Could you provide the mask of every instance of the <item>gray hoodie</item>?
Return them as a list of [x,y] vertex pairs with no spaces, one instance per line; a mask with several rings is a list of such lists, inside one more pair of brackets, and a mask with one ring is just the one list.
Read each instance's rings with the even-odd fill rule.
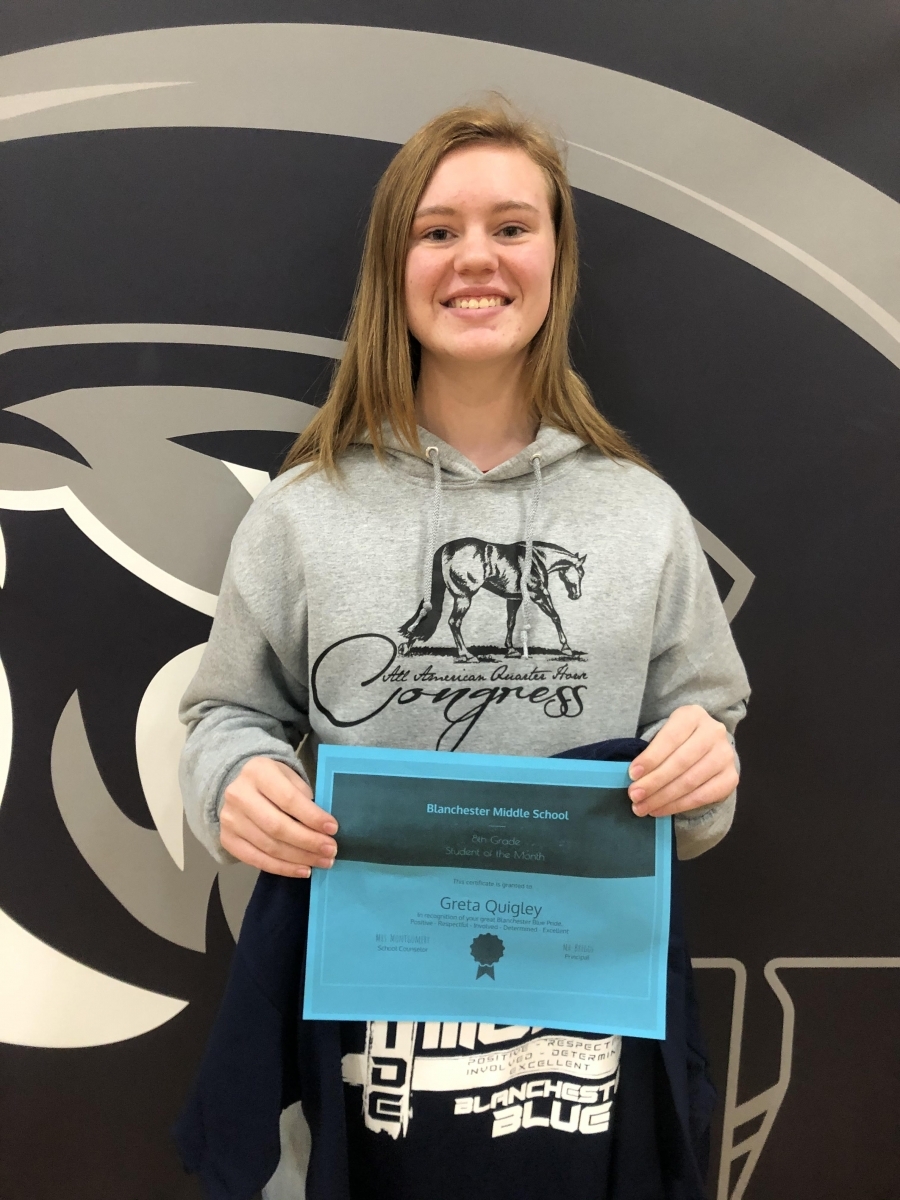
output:
[[[612,737],[652,737],[675,707],[698,703],[732,732],[744,713],[749,686],[692,520],[672,489],[646,469],[606,458],[571,434],[544,425],[533,444],[485,474],[456,450],[425,430],[419,431],[428,459],[413,454],[389,434],[386,460],[381,464],[368,444],[355,445],[344,457],[339,478],[298,468],[278,478],[260,494],[235,534],[208,647],[180,708],[189,731],[180,767],[188,824],[218,860],[230,859],[220,845],[218,817],[224,790],[248,759],[262,754],[287,764],[309,781],[318,742],[439,750],[543,756]],[[701,853],[726,835],[734,812],[734,795],[725,802],[675,818],[679,855],[685,859]]]

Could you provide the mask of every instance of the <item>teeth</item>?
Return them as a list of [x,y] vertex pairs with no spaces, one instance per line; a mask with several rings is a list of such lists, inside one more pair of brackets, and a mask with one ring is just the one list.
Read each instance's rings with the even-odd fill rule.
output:
[[488,297],[472,297],[456,298],[450,302],[450,307],[463,308],[491,308],[505,305],[506,301],[503,297],[493,296]]

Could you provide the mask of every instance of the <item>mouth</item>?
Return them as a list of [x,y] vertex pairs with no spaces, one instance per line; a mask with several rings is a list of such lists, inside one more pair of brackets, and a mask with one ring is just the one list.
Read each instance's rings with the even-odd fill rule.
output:
[[493,309],[510,305],[513,301],[508,297],[494,294],[490,295],[457,297],[441,302],[443,307],[454,309]]

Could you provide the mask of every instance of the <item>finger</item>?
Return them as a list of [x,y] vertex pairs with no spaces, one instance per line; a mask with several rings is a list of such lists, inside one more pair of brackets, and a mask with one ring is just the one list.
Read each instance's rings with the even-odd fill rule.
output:
[[266,855],[290,864],[308,867],[330,868],[334,861],[334,849],[330,852],[319,846],[303,849],[272,837],[255,825],[243,814],[236,814],[225,824],[225,832],[229,835],[247,842]]
[[260,792],[275,805],[295,820],[328,835],[337,831],[338,824],[331,814],[313,802],[311,789],[298,775],[285,765],[268,760],[267,767],[257,771],[254,780]]
[[286,862],[264,853],[248,842],[240,838],[223,833],[222,840],[223,848],[241,861],[251,866],[275,875],[298,878],[309,878],[311,873],[310,867]]
[[710,719],[704,723],[656,769],[629,786],[629,797],[636,803],[649,800],[657,793],[691,769],[709,754],[715,756],[719,770],[734,762],[734,752],[724,727],[721,723]]
[[252,842],[268,854],[314,865],[322,865],[321,860],[332,861],[337,852],[337,845],[334,839],[322,835],[294,820],[258,793],[237,798],[229,793],[220,815],[220,827]]
[[714,746],[715,738],[702,726],[693,731],[686,741],[675,747],[663,762],[653,770],[645,774],[628,788],[629,797],[634,803],[648,800],[657,792],[673,782],[705,757]]
[[691,705],[676,709],[653,738],[647,748],[634,759],[629,769],[630,779],[635,780],[641,778],[657,768],[674,750],[690,737],[703,717],[709,715],[698,706]]
[[707,805],[724,801],[734,790],[737,785],[736,772],[725,770],[691,793],[674,802],[654,811],[651,815],[656,818],[677,815]]
[[633,809],[639,816],[655,812],[666,805],[678,801],[706,783],[725,769],[728,764],[721,755],[717,746],[695,761],[691,761],[687,769],[663,786],[647,794],[642,801],[633,801]]

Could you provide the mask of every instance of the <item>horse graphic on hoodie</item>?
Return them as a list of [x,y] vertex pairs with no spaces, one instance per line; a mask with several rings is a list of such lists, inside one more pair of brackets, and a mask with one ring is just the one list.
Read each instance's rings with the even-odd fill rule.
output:
[[[488,542],[470,536],[449,541],[436,550],[433,557],[430,600],[423,598],[413,616],[398,629],[407,640],[399,648],[401,654],[410,655],[416,643],[429,640],[434,634],[440,621],[447,591],[452,596],[452,608],[448,621],[457,651],[456,662],[476,662],[482,660],[466,646],[462,632],[462,623],[476,593],[482,589],[507,601],[506,658],[520,657],[524,651],[513,643],[514,628],[523,599],[523,575],[525,571],[526,541],[504,544]],[[580,598],[586,555],[580,555],[553,543],[534,541],[527,589],[528,599],[553,622],[559,640],[561,658],[580,658],[581,654],[570,647],[549,589],[550,576],[558,574],[571,601]]]

